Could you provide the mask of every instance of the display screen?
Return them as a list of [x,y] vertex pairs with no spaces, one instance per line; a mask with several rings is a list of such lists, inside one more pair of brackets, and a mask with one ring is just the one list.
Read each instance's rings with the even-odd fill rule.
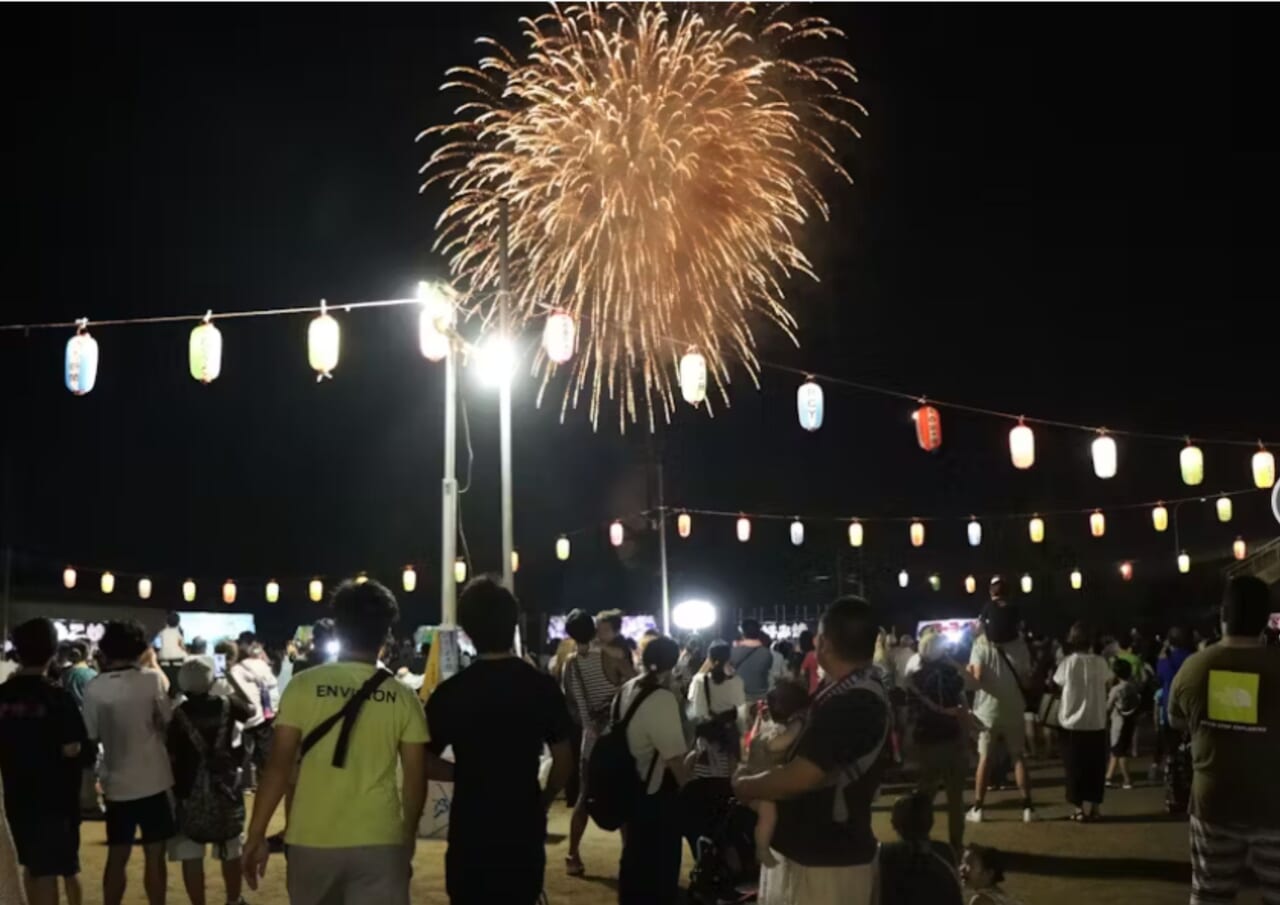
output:
[[[641,637],[648,631],[657,629],[657,621],[653,615],[623,615],[621,633],[624,636],[638,643]],[[547,638],[551,641],[558,641],[568,637],[565,628],[566,616],[549,616]]]
[[922,621],[918,623],[916,636],[917,640],[927,629],[932,628],[943,634],[952,645],[960,644],[971,641],[973,635],[976,631],[977,621],[970,617]]
[[235,641],[242,632],[256,632],[254,616],[250,613],[204,612],[179,612],[180,624],[185,641],[188,645],[196,638],[204,639],[210,650],[219,642],[225,640]]

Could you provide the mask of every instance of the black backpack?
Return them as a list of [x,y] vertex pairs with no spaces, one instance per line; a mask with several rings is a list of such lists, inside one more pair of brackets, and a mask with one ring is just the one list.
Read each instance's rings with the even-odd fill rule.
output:
[[638,796],[646,789],[656,767],[659,755],[655,752],[643,785],[637,774],[637,764],[627,742],[627,727],[640,706],[650,694],[658,690],[657,685],[646,685],[639,688],[625,715],[620,718],[621,694],[614,698],[611,727],[595,743],[587,763],[587,810],[589,815],[601,829],[608,831],[617,830],[627,823],[633,813]]
[[199,757],[192,786],[186,797],[177,802],[177,827],[183,835],[197,843],[224,843],[239,836],[244,827],[245,809],[239,785],[239,771],[229,753],[230,718],[228,701],[224,697],[221,701],[220,724],[214,744],[210,746],[181,708],[175,712],[175,722],[180,725]]

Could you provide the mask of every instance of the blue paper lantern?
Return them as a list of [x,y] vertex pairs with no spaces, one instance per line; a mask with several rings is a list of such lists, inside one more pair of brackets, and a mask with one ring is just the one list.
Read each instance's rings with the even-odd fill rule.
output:
[[81,322],[77,334],[67,341],[64,366],[64,378],[67,389],[76,395],[85,395],[95,387],[99,356],[98,345],[91,335],[86,332],[86,322]]

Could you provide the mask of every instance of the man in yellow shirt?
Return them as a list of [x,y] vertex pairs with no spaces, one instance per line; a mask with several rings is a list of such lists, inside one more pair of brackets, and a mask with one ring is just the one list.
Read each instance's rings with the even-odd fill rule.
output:
[[[268,860],[265,832],[300,757],[301,762],[286,833],[288,852],[287,884],[291,905],[319,905],[323,902],[360,900],[389,905],[408,905],[410,869],[418,823],[425,800],[425,716],[416,696],[376,663],[399,612],[391,591],[375,581],[339,585],[333,599],[340,659],[294,675],[281,699],[271,755],[260,784],[244,850],[245,873],[251,889],[256,887]],[[403,787],[397,787],[397,765],[403,766]]]

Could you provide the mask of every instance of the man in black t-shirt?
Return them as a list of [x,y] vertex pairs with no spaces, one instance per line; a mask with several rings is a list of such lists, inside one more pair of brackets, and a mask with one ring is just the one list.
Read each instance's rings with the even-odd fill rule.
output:
[[0,687],[0,772],[3,776],[5,807],[21,865],[25,868],[32,905],[58,902],[57,877],[66,878],[70,896],[80,897],[78,880],[80,756],[88,740],[80,711],[72,695],[45,677],[56,652],[57,638],[53,623],[40,617],[15,628],[13,638],[21,669]]
[[814,700],[806,723],[785,764],[755,776],[739,776],[734,783],[735,794],[741,801],[768,800],[778,802],[778,824],[772,844],[778,864],[762,869],[759,899],[761,905],[871,905],[875,889],[877,841],[871,829],[871,806],[879,781],[879,756],[887,737],[890,721],[887,695],[871,667],[878,627],[868,604],[855,596],[836,600],[822,616],[817,644],[817,658],[827,677],[827,683]]
[[[569,739],[573,727],[564,696],[553,679],[512,654],[518,607],[515,597],[491,578],[478,578],[465,589],[458,603],[459,623],[479,652],[472,664],[437,687],[428,700],[428,778],[455,782],[450,814],[446,868],[447,889],[452,905],[534,905],[542,891],[545,866],[546,811],[568,778],[572,763]],[[545,790],[539,789],[538,772],[544,743],[551,748],[553,765]],[[453,748],[454,765],[439,759],[449,745]]]

